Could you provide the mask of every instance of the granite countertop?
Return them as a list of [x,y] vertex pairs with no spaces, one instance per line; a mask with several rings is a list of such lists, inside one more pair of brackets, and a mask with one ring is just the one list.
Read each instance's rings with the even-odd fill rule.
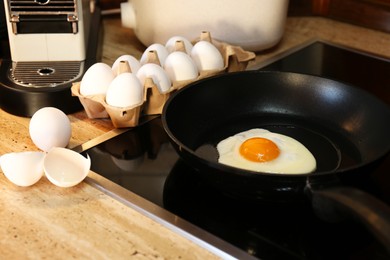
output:
[[[81,258],[96,259],[122,259],[132,257],[143,259],[164,259],[206,259],[219,258],[211,252],[137,211],[125,205],[85,182],[71,188],[60,188],[53,185],[44,177],[37,184],[26,188],[18,187],[9,182],[4,175],[0,174],[0,251],[3,259]],[[312,39],[320,39],[381,55],[390,58],[390,34],[363,28],[319,17],[289,17],[287,21],[285,35],[278,45],[268,50],[257,53],[256,61],[249,65],[253,66],[293,47],[304,43]],[[102,61],[111,65],[121,54],[130,54],[139,58],[145,48],[136,38],[132,30],[121,27],[120,17],[104,17],[103,57]],[[0,154],[15,152],[37,150],[30,139],[28,131],[29,118],[17,117],[0,110]],[[113,126],[109,120],[89,119],[83,111],[69,115],[72,127],[72,135],[69,148],[75,147],[112,130]]]

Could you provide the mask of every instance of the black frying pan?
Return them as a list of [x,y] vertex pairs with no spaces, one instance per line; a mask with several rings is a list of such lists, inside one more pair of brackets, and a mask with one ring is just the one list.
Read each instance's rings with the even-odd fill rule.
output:
[[[193,83],[172,95],[164,107],[162,118],[164,128],[180,156],[194,167],[200,170],[198,175],[218,188],[235,196],[277,203],[289,203],[300,200],[310,198],[314,208],[322,218],[335,220],[346,212],[358,217],[390,250],[390,225],[386,219],[390,219],[390,211],[386,204],[376,200],[370,195],[354,188],[343,187],[341,183],[361,177],[390,152],[390,107],[364,91],[333,80],[313,76],[282,72],[247,71],[243,72],[224,74]],[[255,127],[266,129],[293,137],[305,145],[313,154],[317,161],[317,169],[314,173],[298,175],[259,173],[222,165],[217,162],[218,156],[215,146],[221,139]]]

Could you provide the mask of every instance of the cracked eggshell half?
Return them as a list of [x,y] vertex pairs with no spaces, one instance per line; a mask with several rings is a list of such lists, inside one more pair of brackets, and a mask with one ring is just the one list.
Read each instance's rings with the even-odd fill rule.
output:
[[57,186],[62,187],[70,187],[74,186],[78,184],[84,180],[88,174],[90,169],[91,163],[90,157],[87,154],[87,158],[80,154],[72,150],[65,148],[55,147],[50,150],[46,155],[43,162],[43,166],[44,172],[49,181]]
[[1,168],[3,172],[7,179],[16,185],[25,187],[30,186],[34,184],[40,180],[43,175],[43,161],[45,156],[45,152],[31,152],[23,152],[9,153],[5,154],[0,157],[0,162]]

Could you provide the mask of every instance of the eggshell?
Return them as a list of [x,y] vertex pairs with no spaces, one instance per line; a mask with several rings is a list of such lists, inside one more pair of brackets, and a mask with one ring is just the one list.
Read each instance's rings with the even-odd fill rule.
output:
[[3,172],[7,179],[16,185],[25,187],[30,186],[34,184],[39,181],[43,174],[43,161],[45,156],[45,152],[19,152],[17,153],[11,153],[5,154],[0,157],[0,162],[1,168]]
[[119,63],[122,61],[127,61],[131,70],[132,73],[137,73],[137,72],[141,66],[140,62],[133,56],[129,55],[122,55],[116,59],[112,66],[112,70],[115,76],[119,75],[118,71]]
[[199,71],[216,70],[222,70],[224,67],[224,63],[222,55],[218,49],[211,43],[207,41],[199,41],[193,47],[191,52],[191,56],[197,66],[197,67]]
[[143,87],[140,81],[135,74],[126,72],[117,76],[111,83],[107,91],[106,96],[106,102],[110,105],[116,107],[129,107],[141,104],[143,101],[144,94]]
[[165,47],[164,45],[157,43],[150,45],[143,53],[140,60],[141,65],[148,63],[148,53],[153,50],[156,50],[160,65],[163,66],[165,62],[165,60],[169,54],[169,53]]
[[29,124],[29,133],[32,140],[35,145],[40,149],[47,152],[53,147],[66,147],[70,141],[71,135],[71,124],[69,119],[65,113],[58,109],[53,107],[44,107],[35,112],[32,117]]
[[170,53],[177,51],[176,48],[176,42],[178,41],[182,41],[184,44],[185,48],[185,52],[188,54],[190,54],[193,47],[193,45],[187,38],[180,36],[174,36],[170,38],[169,38],[165,45],[165,47],[168,51]]
[[91,66],[85,73],[80,83],[80,94],[84,96],[96,95],[101,94],[105,94],[109,85],[115,76],[113,72],[111,67],[104,63],[96,63]]
[[89,156],[86,158],[82,155],[72,150],[64,148],[55,147],[50,150],[45,157],[43,162],[43,166],[44,172],[49,181],[54,184],[60,187],[69,187],[74,186],[78,184],[85,179],[88,174],[90,169],[91,163]]
[[142,85],[143,85],[144,87],[146,78],[151,78],[158,89],[160,93],[165,93],[170,90],[171,86],[171,81],[164,69],[160,66],[156,64],[150,63],[142,66],[138,72],[137,71],[137,76],[140,80]]
[[164,68],[167,74],[173,82],[181,81],[186,80],[192,80],[197,78],[199,73],[198,72],[196,65],[189,55],[185,53],[180,51],[176,51],[169,54],[164,64]]

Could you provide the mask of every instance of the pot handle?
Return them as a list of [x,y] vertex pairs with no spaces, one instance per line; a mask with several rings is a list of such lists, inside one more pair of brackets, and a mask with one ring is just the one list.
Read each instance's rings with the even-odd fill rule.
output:
[[355,188],[347,187],[333,187],[319,190],[315,190],[311,189],[312,203],[313,209],[319,217],[326,221],[335,222],[350,216],[363,224],[376,238],[385,248],[390,255],[390,209],[388,205],[369,194]]

